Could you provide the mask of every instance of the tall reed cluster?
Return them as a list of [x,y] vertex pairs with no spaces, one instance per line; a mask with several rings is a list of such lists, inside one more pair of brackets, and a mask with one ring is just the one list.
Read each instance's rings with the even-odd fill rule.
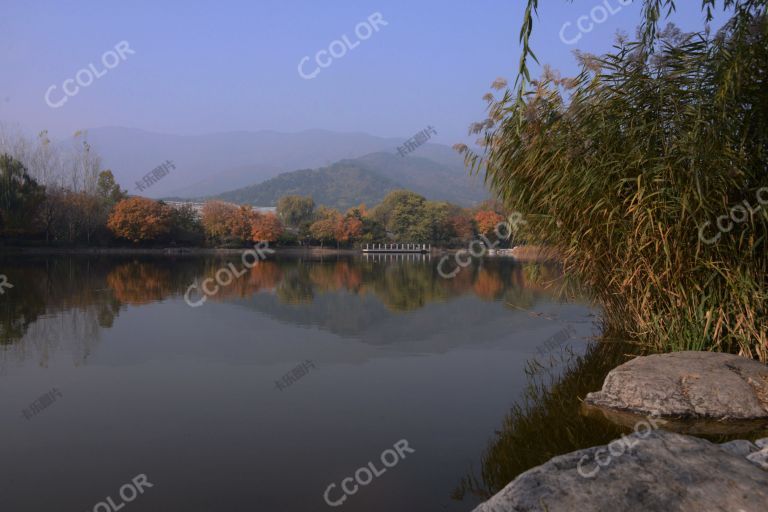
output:
[[[528,223],[525,239],[557,247],[567,270],[580,277],[603,306],[606,324],[657,350],[719,350],[768,361],[768,276],[768,205],[760,207],[758,192],[768,185],[768,28],[764,0],[747,2],[733,10],[731,20],[716,34],[683,34],[672,26],[640,42],[617,41],[614,53],[598,57],[581,55],[582,71],[578,77],[566,79],[547,69],[542,79],[528,82],[519,97],[498,80],[493,88],[505,91],[500,99],[487,93],[488,117],[470,130],[481,135],[481,153],[459,146],[473,170],[485,173],[486,180],[512,210],[523,213]],[[743,221],[719,223],[731,230],[710,241],[718,232],[717,219],[745,202],[750,206]]]

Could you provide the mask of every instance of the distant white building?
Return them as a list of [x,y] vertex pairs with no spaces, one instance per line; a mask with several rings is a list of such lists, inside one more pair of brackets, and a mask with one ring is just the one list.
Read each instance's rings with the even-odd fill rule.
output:
[[[174,208],[179,208],[183,206],[191,206],[199,218],[202,214],[203,206],[207,203],[203,202],[183,201],[165,201],[166,204]],[[276,213],[276,207],[271,207],[251,206],[252,211],[259,213]],[[242,206],[234,203],[225,203],[237,207]]]

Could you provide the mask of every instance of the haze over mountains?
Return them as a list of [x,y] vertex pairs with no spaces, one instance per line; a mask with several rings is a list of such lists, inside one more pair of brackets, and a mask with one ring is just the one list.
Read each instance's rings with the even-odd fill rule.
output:
[[385,138],[362,133],[341,133],[322,130],[309,130],[297,133],[281,133],[272,131],[215,133],[200,135],[169,135],[128,128],[106,127],[88,130],[88,141],[102,157],[102,167],[111,169],[119,182],[131,193],[138,193],[134,183],[165,160],[173,161],[177,169],[140,194],[156,198],[166,197],[199,198],[219,195],[225,200],[269,206],[281,195],[288,193],[312,194],[318,204],[345,207],[365,202],[371,206],[391,189],[408,188],[435,200],[445,200],[468,206],[488,196],[479,177],[470,177],[459,155],[448,146],[426,143],[405,157],[397,156],[396,149],[406,138]]
[[402,157],[379,151],[357,159],[346,159],[322,168],[301,170],[281,174],[259,184],[220,194],[216,197],[225,201],[265,206],[275,206],[280,197],[293,194],[312,196],[316,203],[344,210],[362,203],[371,206],[380,202],[388,192],[398,189],[412,190],[432,200],[441,200],[463,205],[471,205],[487,197],[482,187],[472,186],[463,170],[456,170],[422,157]]

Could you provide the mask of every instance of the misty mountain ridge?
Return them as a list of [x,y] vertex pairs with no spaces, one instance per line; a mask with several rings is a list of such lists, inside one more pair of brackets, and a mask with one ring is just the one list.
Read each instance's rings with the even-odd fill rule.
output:
[[[87,140],[102,158],[102,167],[111,169],[118,181],[131,193],[156,198],[173,196],[186,199],[215,196],[226,192],[233,193],[298,169],[319,170],[347,160],[356,161],[361,173],[355,179],[372,172],[379,176],[366,178],[370,183],[357,182],[362,199],[379,196],[370,192],[369,187],[408,188],[427,196],[468,205],[487,196],[479,180],[469,178],[460,155],[446,145],[426,143],[405,157],[396,156],[397,147],[407,138],[386,138],[363,133],[344,133],[314,129],[293,133],[283,133],[269,130],[224,132],[196,135],[175,135],[121,127],[103,127],[87,130]],[[176,168],[158,182],[142,191],[137,190],[135,183],[165,160],[172,160]],[[312,175],[313,184],[299,189],[315,190],[332,203],[344,204],[352,200],[349,195],[334,193],[336,198],[322,195],[336,188],[331,182],[322,187],[316,182],[318,175]],[[256,197],[272,197],[262,190]],[[326,171],[319,176],[330,176]]]
[[479,182],[475,184],[462,168],[458,171],[428,159],[408,156],[404,158],[388,153],[380,152],[370,154],[357,159],[346,159],[318,169],[305,169],[284,173],[261,183],[220,194],[213,197],[228,202],[261,206],[275,206],[280,197],[291,195],[311,196],[316,204],[328,206],[343,210],[364,203],[369,206],[377,205],[391,190],[407,189],[418,193],[431,200],[447,201],[461,205],[468,206],[487,198],[488,194]]

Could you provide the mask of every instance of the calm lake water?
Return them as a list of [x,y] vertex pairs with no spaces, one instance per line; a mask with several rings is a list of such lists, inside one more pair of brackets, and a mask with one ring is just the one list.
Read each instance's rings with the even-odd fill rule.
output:
[[[530,364],[570,345],[578,356],[588,352],[586,340],[597,333],[594,312],[584,302],[561,302],[545,284],[558,276],[558,268],[489,260],[475,263],[450,280],[439,277],[435,260],[377,261],[347,257],[308,259],[282,257],[260,263],[198,308],[189,307],[182,297],[190,284],[212,276],[228,262],[242,268],[238,257],[94,257],[0,256],[0,271],[13,286],[0,295],[0,461],[0,511],[89,511],[109,496],[119,508],[119,488],[141,473],[153,486],[124,507],[123,512],[167,511],[467,511],[505,482],[509,475],[472,484],[472,476],[488,470],[489,458],[518,457],[522,451],[495,443],[512,406],[531,393]],[[332,483],[331,500],[342,499],[341,482],[372,461],[380,471],[382,453],[404,439],[412,451],[333,510],[322,497]],[[552,456],[538,448],[532,459]],[[563,372],[555,363],[550,370],[560,376]]]

